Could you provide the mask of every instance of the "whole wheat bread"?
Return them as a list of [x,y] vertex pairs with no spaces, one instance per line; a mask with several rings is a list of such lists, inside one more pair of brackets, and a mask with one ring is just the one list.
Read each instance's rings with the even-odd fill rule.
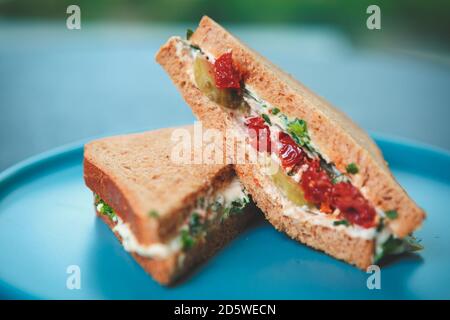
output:
[[[408,235],[420,225],[425,216],[424,211],[415,204],[393,177],[379,149],[366,133],[340,111],[249,48],[210,18],[204,17],[190,39],[191,43],[216,57],[230,50],[233,52],[233,60],[246,76],[245,81],[257,95],[279,109],[289,117],[303,119],[307,122],[312,141],[342,172],[349,163],[358,163],[359,173],[352,179],[352,183],[360,189],[364,188],[365,195],[372,204],[385,211],[395,209],[398,213],[398,218],[388,222],[395,235],[401,237]],[[374,242],[349,237],[339,230],[305,223],[300,226],[280,212],[280,205],[272,201],[272,196],[259,187],[270,182],[261,175],[258,167],[253,165],[235,165],[239,177],[267,218],[278,229],[284,231],[292,237],[313,247],[324,251],[336,257],[363,268],[371,264]],[[222,129],[233,127],[232,120],[229,114],[224,108],[207,98],[196,86],[188,70],[192,70],[192,59],[186,51],[179,51],[180,38],[172,38],[157,52],[156,59],[166,71],[196,115],[206,127]]]
[[[139,243],[146,245],[163,242],[174,236],[198,198],[204,195],[210,188],[217,189],[229,182],[235,175],[232,165],[175,164],[170,157],[173,144],[171,136],[174,129],[169,128],[149,132],[104,138],[86,144],[84,151],[84,178],[87,186],[111,207],[122,220],[128,223]],[[178,253],[166,259],[148,259],[132,253],[137,262],[160,283],[169,284],[177,279],[194,265],[210,256],[240,232],[254,215],[250,208],[241,214],[225,219],[223,223],[208,230],[206,240],[187,252],[182,265],[178,265]],[[112,229],[114,224],[106,215],[98,214]],[[157,210],[158,218],[153,217],[147,213]],[[194,130],[190,127],[183,127],[192,135]]]

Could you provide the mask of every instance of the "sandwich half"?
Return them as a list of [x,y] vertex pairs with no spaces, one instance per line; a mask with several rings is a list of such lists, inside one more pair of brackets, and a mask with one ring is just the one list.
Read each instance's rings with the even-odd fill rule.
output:
[[[421,248],[410,234],[420,226],[425,215],[393,177],[379,149],[366,133],[340,111],[245,45],[210,18],[204,16],[195,32],[188,32],[188,38],[173,37],[158,51],[156,59],[166,71],[196,115],[206,127],[233,131],[238,136],[244,136],[254,152],[265,161],[246,163],[236,163],[235,167],[240,180],[269,220],[277,229],[285,232],[292,238],[363,269],[378,261],[386,255]],[[277,170],[267,170],[268,165]]]
[[[246,192],[237,178],[232,166],[223,164],[203,164],[181,163],[173,160],[174,141],[172,137],[173,129],[164,129],[155,131],[106,138],[87,143],[84,149],[84,177],[86,185],[94,192],[95,209],[98,215],[112,230],[124,247],[145,270],[157,281],[162,284],[172,284],[198,264],[213,254],[234,237],[246,226],[254,215]],[[183,127],[176,130],[183,130],[192,137],[192,127]],[[190,157],[192,149],[186,149]]]

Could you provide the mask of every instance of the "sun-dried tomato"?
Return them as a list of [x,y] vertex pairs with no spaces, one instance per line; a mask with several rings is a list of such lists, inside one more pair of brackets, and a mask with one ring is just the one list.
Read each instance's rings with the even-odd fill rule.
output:
[[223,54],[218,58],[216,60],[214,64],[214,73],[216,86],[221,89],[231,88],[236,89],[240,89],[242,76],[240,71],[233,65],[232,52],[228,52]]
[[376,211],[364,197],[356,187],[347,182],[341,182],[334,185],[332,191],[331,202],[334,207],[339,209],[345,219],[354,224],[367,228],[373,227],[375,224]]
[[304,192],[304,196],[306,200],[314,204],[319,207],[323,206],[326,207],[330,207],[331,194],[333,186],[332,182],[330,178],[326,172],[321,168],[319,160],[312,160],[309,165],[307,170],[303,172],[301,182],[301,186]]
[[305,153],[301,149],[289,135],[280,131],[278,139],[281,146],[278,150],[278,155],[281,161],[281,163],[284,168],[288,167],[292,167],[298,164],[302,164],[305,157]]

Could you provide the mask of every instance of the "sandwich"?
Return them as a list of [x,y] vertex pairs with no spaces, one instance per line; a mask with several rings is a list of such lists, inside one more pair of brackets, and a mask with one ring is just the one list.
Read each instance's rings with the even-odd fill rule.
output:
[[[201,164],[183,163],[175,161],[172,153],[175,147],[172,134],[175,129],[163,129],[155,131],[111,137],[93,141],[84,146],[84,179],[87,186],[93,192],[96,213],[111,229],[123,245],[124,249],[129,252],[145,271],[161,284],[168,285],[172,284],[190,271],[193,267],[211,256],[244,229],[254,215],[249,205],[250,200],[230,164]],[[193,127],[177,128],[192,136]],[[186,149],[190,157],[192,149]]]
[[[392,175],[378,147],[367,134],[339,110],[248,47],[209,17],[203,17],[195,32],[189,31],[186,38],[172,37],[160,49],[155,58],[165,70],[195,114],[206,127],[233,131],[238,136],[246,137],[247,144],[251,146],[249,153],[256,152],[262,161],[235,164],[237,176],[270,223],[277,229],[284,232],[292,238],[363,269],[379,261],[387,255],[422,248],[412,234],[422,223],[425,213],[407,194]],[[268,165],[278,170],[266,170]]]

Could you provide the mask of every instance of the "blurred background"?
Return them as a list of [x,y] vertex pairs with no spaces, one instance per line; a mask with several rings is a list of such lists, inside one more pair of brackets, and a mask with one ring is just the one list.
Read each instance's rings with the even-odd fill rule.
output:
[[[450,150],[449,106],[450,96],[450,1],[439,0],[427,1],[412,0],[380,1],[352,0],[341,1],[333,0],[233,0],[223,1],[189,0],[155,1],[96,0],[66,1],[62,0],[20,1],[0,0],[0,171],[34,154],[75,141],[86,141],[95,137],[184,124],[194,121],[194,117],[166,75],[154,60],[154,54],[170,35],[184,35],[187,28],[194,28],[202,15],[206,14],[225,26],[238,37],[348,114],[359,124],[369,131],[425,143],[443,149]],[[77,4],[81,10],[81,30],[69,30],[66,26],[67,6]],[[381,10],[381,30],[369,30],[366,25],[368,5],[377,4]]]

